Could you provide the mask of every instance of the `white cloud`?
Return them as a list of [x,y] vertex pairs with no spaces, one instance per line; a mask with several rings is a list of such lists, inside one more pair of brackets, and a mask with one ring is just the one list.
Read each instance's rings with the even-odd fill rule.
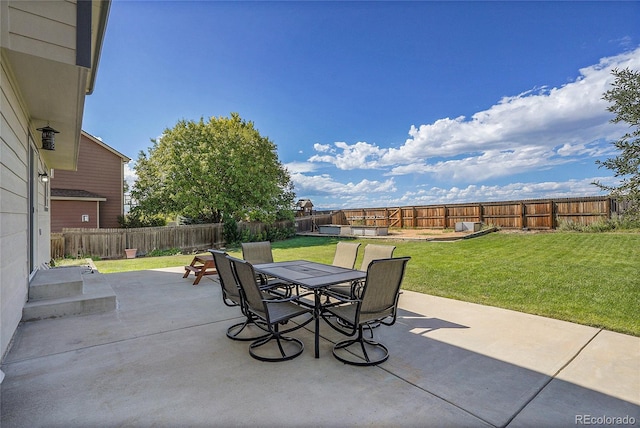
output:
[[314,155],[308,160],[311,162],[324,162],[333,164],[338,168],[343,170],[360,169],[372,169],[377,167],[378,161],[387,151],[365,142],[357,142],[356,144],[350,145],[344,142],[337,142],[333,145],[342,151],[337,154],[336,150],[325,145],[315,144],[313,148],[320,146],[321,150],[318,150],[322,153],[329,153],[324,155]]
[[291,174],[302,173],[306,173],[315,171],[318,169],[318,165],[310,162],[303,162],[296,161],[288,163],[283,165],[289,172]]
[[315,143],[313,147],[317,152],[331,152],[332,150],[332,149],[331,145],[327,144],[322,145],[324,144]]
[[480,202],[518,200],[527,199],[554,198],[570,198],[578,196],[594,196],[603,194],[599,188],[592,184],[595,180],[607,184],[614,184],[614,179],[610,177],[594,177],[575,180],[571,180],[560,182],[554,181],[535,183],[513,183],[505,185],[484,186],[470,185],[463,188],[453,187],[446,189],[438,187],[423,188],[415,191],[408,191],[395,200],[391,206],[422,205],[449,203],[457,203]]
[[587,156],[593,158],[611,154],[615,151],[614,147],[609,143],[599,144],[596,141],[590,144],[580,143],[573,144],[567,143],[557,149],[557,154],[564,157],[575,156]]
[[358,195],[367,195],[373,193],[387,193],[397,191],[394,179],[391,178],[381,182],[380,181],[364,179],[357,183],[350,182],[346,183],[341,183],[335,180],[330,176],[325,174],[321,175],[309,176],[299,173],[291,173],[297,195],[303,196],[307,194],[315,194],[328,195],[335,198],[348,197],[352,198]]
[[442,161],[432,164],[411,164],[393,168],[389,174],[394,175],[401,175],[411,172],[431,173],[442,179],[448,179],[458,181],[472,181],[476,182],[503,176],[516,174],[531,169],[546,169],[556,165],[568,162],[566,159],[554,158],[552,153],[540,147],[528,147],[513,151],[505,150],[501,151],[495,150],[488,150],[477,156],[470,156],[462,159]]
[[133,168],[134,163],[133,159],[126,164],[124,166],[124,178],[131,188],[137,179],[138,178]]
[[610,142],[620,137],[625,128],[609,123],[612,116],[606,109],[607,103],[601,97],[613,81],[611,69],[628,67],[640,70],[640,47],[633,51],[602,59],[598,64],[581,69],[579,77],[574,81],[558,88],[541,87],[513,96],[505,97],[489,109],[475,113],[470,119],[463,117],[440,119],[430,124],[410,127],[408,140],[398,148],[384,148],[364,142],[352,144],[337,142],[334,146],[317,144],[313,147],[319,154],[312,156],[308,161],[329,163],[342,170],[367,169],[388,169],[388,175],[421,174],[434,174],[443,179],[463,180],[471,178],[475,181],[548,168],[555,165],[577,161],[586,157],[597,157],[610,151]]

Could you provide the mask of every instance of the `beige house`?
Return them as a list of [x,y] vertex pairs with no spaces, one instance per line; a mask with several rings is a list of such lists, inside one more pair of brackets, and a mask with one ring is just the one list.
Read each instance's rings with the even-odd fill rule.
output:
[[[75,170],[77,166],[85,96],[90,94],[93,89],[110,6],[110,1],[55,1],[0,0],[0,164],[1,168],[0,185],[0,355],[4,356],[22,316],[22,311],[28,296],[29,283],[37,271],[50,261],[50,182],[42,179],[51,176],[52,170]],[[54,150],[43,149],[41,128],[48,126],[56,130]]]

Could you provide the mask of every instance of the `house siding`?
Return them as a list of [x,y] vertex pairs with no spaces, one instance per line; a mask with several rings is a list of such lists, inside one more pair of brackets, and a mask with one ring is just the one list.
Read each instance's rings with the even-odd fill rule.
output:
[[[51,200],[52,217],[51,224],[51,231],[55,233],[62,232],[62,228],[96,228],[100,227],[98,220],[98,201],[64,200]],[[89,216],[89,222],[83,222],[81,216],[85,214]]]
[[17,52],[27,53],[51,60],[68,64],[76,64],[76,1],[55,2],[51,1],[33,1],[27,2],[15,1],[8,4],[8,47]]
[[[76,171],[55,170],[51,182],[52,189],[62,189],[83,190],[103,197],[107,200],[100,203],[100,216],[97,224],[103,228],[119,228],[118,217],[123,215],[123,158],[114,153],[99,143],[94,142],[86,134],[82,132],[78,160],[78,166]],[[52,206],[52,232],[60,232],[62,227],[90,227],[85,223],[75,225],[82,214],[90,214],[92,223],[95,216],[95,208],[92,212],[78,211],[72,212],[73,206],[61,207],[74,201],[51,201],[56,203]]]
[[[4,56],[0,56],[0,105],[0,162],[1,166],[0,187],[0,356],[5,354],[14,332],[22,317],[22,309],[27,299],[30,272],[29,265],[29,139],[29,121],[11,70]],[[44,184],[37,180],[37,171],[43,169],[43,164],[38,160],[32,179],[36,185],[37,193],[35,243],[35,265],[49,261],[49,229],[48,216],[44,209],[44,195],[47,190]]]
[[[0,357],[4,358],[22,316],[24,305],[27,300],[29,283],[38,270],[50,261],[50,211],[47,206],[50,199],[50,185],[39,180],[39,174],[54,168],[75,169],[80,138],[84,98],[95,80],[96,70],[77,66],[78,15],[89,21],[86,11],[79,13],[76,0],[41,1],[0,0]],[[94,0],[90,2],[97,19],[91,21],[92,67],[97,66],[110,4],[109,0]],[[55,151],[40,151],[40,132],[36,129],[48,123],[60,131]],[[4,377],[0,369],[0,384]],[[80,44],[86,46],[86,40]]]

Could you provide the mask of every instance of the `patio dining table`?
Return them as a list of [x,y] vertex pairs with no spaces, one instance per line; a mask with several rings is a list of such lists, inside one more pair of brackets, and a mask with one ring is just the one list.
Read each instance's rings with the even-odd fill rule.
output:
[[314,295],[314,308],[313,315],[315,323],[314,346],[315,344],[315,358],[319,358],[319,329],[321,306],[321,290],[326,287],[337,284],[360,280],[366,277],[366,272],[315,262],[303,260],[288,261],[260,264],[254,265],[255,271],[262,274],[280,279],[299,286],[305,289],[313,291]]

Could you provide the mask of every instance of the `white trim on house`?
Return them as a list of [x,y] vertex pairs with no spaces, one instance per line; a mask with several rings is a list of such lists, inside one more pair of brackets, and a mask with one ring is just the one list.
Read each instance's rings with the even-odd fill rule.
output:
[[78,201],[91,201],[104,202],[108,200],[106,198],[98,197],[75,197],[55,196],[51,196],[51,200],[57,200]]

